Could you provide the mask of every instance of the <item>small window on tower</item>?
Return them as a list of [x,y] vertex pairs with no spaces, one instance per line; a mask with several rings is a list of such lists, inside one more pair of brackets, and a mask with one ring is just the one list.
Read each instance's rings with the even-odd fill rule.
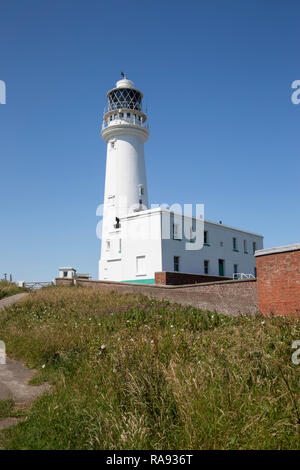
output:
[[127,118],[130,118],[131,114],[129,113],[127,113]]
[[256,249],[256,242],[253,242],[253,246],[252,244],[253,248],[253,255],[255,253]]
[[139,184],[141,185],[138,185],[139,192],[139,196],[145,195],[144,194],[144,189],[143,185]]
[[124,118],[124,114],[122,111],[120,114],[119,112],[119,117],[122,118]]
[[179,272],[179,256],[174,256],[174,270],[175,272]]
[[110,250],[110,240],[107,240],[106,243],[106,249],[109,250]]
[[68,272],[66,271],[64,271],[63,274],[64,277],[67,277],[68,276]]

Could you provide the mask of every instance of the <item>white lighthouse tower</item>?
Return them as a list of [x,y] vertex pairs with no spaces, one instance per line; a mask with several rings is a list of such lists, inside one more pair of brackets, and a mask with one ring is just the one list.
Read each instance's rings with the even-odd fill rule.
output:
[[[128,80],[123,73],[123,78],[116,83],[116,87],[107,92],[108,104],[104,111],[104,116],[101,134],[103,139],[107,144],[107,152],[102,237],[101,257],[99,264],[99,279],[107,279],[108,261],[113,261],[112,252],[116,257],[121,251],[121,228],[120,219],[128,214],[139,212],[148,208],[148,200],[144,153],[144,144],[149,136],[149,131],[146,123],[147,117],[142,108],[143,93],[135,88],[133,82]],[[113,263],[109,264],[109,270],[113,271]],[[116,272],[113,276],[119,278]]]
[[[152,284],[155,283],[156,274],[165,271],[200,274],[207,276],[228,277],[236,276],[240,274],[255,275],[255,251],[263,247],[263,236],[219,223],[201,220],[178,212],[178,204],[176,210],[160,207],[148,208],[148,201],[144,154],[144,145],[150,134],[146,123],[147,117],[142,108],[143,94],[135,88],[133,82],[124,77],[107,93],[108,105],[105,110],[101,136],[107,144],[107,153],[101,253],[99,264],[99,280]],[[197,241],[193,238],[194,230],[199,224],[203,230],[198,236]]]

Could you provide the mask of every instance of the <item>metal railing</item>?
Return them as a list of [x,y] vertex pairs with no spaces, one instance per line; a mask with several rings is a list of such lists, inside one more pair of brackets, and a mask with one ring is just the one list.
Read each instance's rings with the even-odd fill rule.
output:
[[35,281],[31,282],[24,282],[23,287],[27,289],[38,289],[40,288],[49,286],[54,285],[54,282],[52,281],[47,282],[41,281]]
[[118,111],[125,112],[130,112],[134,114],[135,112],[140,113],[146,114],[148,113],[148,109],[142,105],[135,107],[132,104],[124,102],[117,105],[107,105],[104,107],[103,114],[104,115],[111,112],[120,112]]
[[109,127],[107,126],[120,125],[132,125],[139,126],[145,128],[149,131],[149,123],[145,122],[136,118],[125,118],[125,117],[120,119],[120,118],[109,120],[103,120],[102,125],[102,129]]
[[255,279],[255,276],[254,275],[249,273],[250,274],[246,273],[235,273],[233,274],[233,278],[234,280],[249,279]]

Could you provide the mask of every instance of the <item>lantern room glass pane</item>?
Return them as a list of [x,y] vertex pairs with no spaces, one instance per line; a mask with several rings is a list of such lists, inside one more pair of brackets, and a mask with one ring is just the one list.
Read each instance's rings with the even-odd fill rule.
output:
[[123,89],[118,89],[111,92],[108,98],[109,102],[109,110],[120,109],[132,109],[141,110],[142,101],[141,99],[141,95],[138,91],[131,89],[121,88]]

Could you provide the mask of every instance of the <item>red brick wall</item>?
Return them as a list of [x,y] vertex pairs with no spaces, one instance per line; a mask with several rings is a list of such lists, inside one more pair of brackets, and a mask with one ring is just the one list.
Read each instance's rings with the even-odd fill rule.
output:
[[[178,286],[151,285],[104,281],[98,281],[76,280],[77,285],[105,290],[117,291],[122,293],[141,294],[161,300],[167,300],[185,305],[191,305],[200,309],[214,311],[227,315],[254,314],[258,311],[257,299],[256,280],[224,281],[212,283]],[[56,281],[57,285],[63,284],[59,278]],[[71,279],[69,285],[75,284]]]
[[274,313],[274,314],[287,315],[300,314],[300,250],[269,254],[256,257],[258,297],[258,303],[260,312],[266,315]]
[[232,278],[227,277],[213,276],[197,274],[192,274],[176,272],[169,272],[166,271],[162,272],[155,272],[155,284],[164,285],[175,285],[194,284],[216,282],[227,280],[231,280]]

